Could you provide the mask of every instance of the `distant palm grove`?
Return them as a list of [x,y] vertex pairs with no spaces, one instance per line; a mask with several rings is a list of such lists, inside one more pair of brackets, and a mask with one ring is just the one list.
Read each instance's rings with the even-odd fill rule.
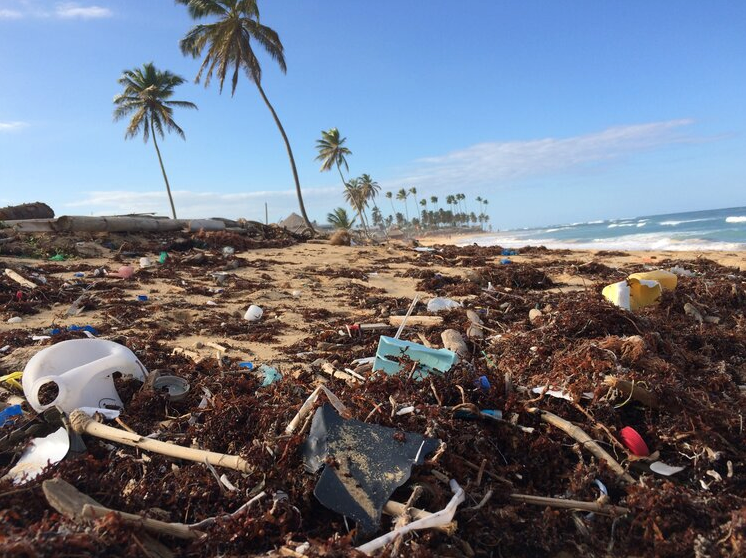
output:
[[[221,93],[225,79],[229,78],[231,96],[235,93],[241,73],[254,84],[274,120],[287,152],[301,215],[310,233],[314,235],[314,229],[306,213],[297,169],[291,146],[283,126],[262,85],[262,70],[252,46],[259,45],[280,68],[282,72],[286,71],[283,45],[275,31],[259,22],[259,10],[256,0],[177,0],[194,20],[212,19],[212,22],[197,24],[189,30],[179,44],[182,54],[195,58],[204,57],[194,81],[203,81],[207,88],[214,77]],[[429,230],[445,227],[484,226],[490,221],[486,211],[489,201],[478,196],[472,201],[478,203],[478,212],[462,192],[444,196],[425,196],[414,186],[384,193],[391,208],[391,213],[381,209],[376,201],[381,193],[381,186],[368,174],[346,178],[343,170],[349,173],[347,157],[352,155],[337,127],[323,132],[316,144],[322,173],[336,168],[340,178],[345,201],[352,209],[352,215],[343,207],[336,208],[327,215],[327,221],[336,228],[347,229],[358,227],[369,237],[372,230],[387,233],[394,225],[400,229]],[[125,140],[141,135],[145,142],[152,138],[165,185],[173,219],[178,216],[157,138],[164,138],[164,132],[174,132],[184,140],[186,134],[173,118],[173,108],[196,109],[196,104],[172,99],[175,88],[186,81],[183,77],[157,68],[151,61],[138,68],[125,70],[117,82],[124,88],[114,99],[114,121],[130,117]]]
[[[336,228],[349,229],[355,226],[355,220],[365,233],[369,234],[372,227],[385,233],[395,225],[398,229],[430,230],[446,227],[459,227],[478,226],[482,229],[490,221],[486,211],[489,201],[477,195],[474,200],[478,205],[478,213],[470,208],[465,194],[461,193],[446,195],[442,199],[437,196],[418,196],[418,191],[415,186],[399,189],[396,193],[389,191],[384,193],[391,207],[391,213],[385,215],[375,200],[381,192],[381,186],[367,174],[363,174],[359,177],[345,179],[342,168],[349,171],[347,159],[353,153],[345,145],[347,139],[341,136],[337,128],[332,128],[327,131],[322,131],[322,136],[316,143],[318,153],[317,160],[322,162],[321,168],[322,172],[336,168],[340,176],[345,200],[352,208],[355,215],[351,217],[344,207],[338,207],[327,215],[327,222]],[[410,195],[413,209],[410,217]],[[394,197],[400,204],[394,205]],[[397,212],[397,207],[404,210]]]

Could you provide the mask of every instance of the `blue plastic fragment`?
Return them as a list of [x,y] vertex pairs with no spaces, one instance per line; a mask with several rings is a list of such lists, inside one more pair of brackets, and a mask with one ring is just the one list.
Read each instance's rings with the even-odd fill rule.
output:
[[396,358],[405,356],[419,363],[412,377],[417,380],[421,380],[431,373],[445,373],[459,360],[455,352],[444,349],[432,349],[419,344],[381,335],[374,363],[373,371],[381,370],[390,375],[402,372],[402,365],[397,361],[386,357],[392,357]]
[[509,264],[513,262],[508,258],[502,258],[500,261],[501,264]]
[[517,250],[513,249],[503,249],[501,255],[506,256],[511,256],[516,255],[518,254]]
[[454,418],[471,419],[482,418],[494,420],[502,420],[502,411],[498,410],[485,410],[479,411],[478,415],[474,413],[468,409],[458,409],[454,414]]
[[[98,335],[98,331],[90,325],[80,326],[75,325],[71,325],[67,327],[68,331],[86,331],[94,335]],[[54,329],[52,334],[54,334]]]
[[240,362],[238,366],[240,367],[238,368],[242,368],[250,370],[254,368],[254,366],[252,362],[245,361],[247,362]]
[[148,300],[148,296],[146,295],[137,295],[138,302],[139,301],[146,301]]
[[483,390],[488,391],[491,387],[491,385],[488,378],[483,375],[481,376],[475,380],[475,384]]
[[85,277],[85,274],[82,272],[76,272],[75,274],[74,272],[74,277]]
[[23,413],[21,405],[12,405],[0,411],[0,427],[4,426],[8,422],[13,422],[16,420],[13,417],[21,416]]
[[282,375],[274,368],[266,365],[260,365],[257,371],[262,373],[264,377],[261,387],[266,387],[282,379]]
[[50,335],[57,335],[61,333],[61,330],[58,328],[53,328],[55,329],[51,329],[49,332]]

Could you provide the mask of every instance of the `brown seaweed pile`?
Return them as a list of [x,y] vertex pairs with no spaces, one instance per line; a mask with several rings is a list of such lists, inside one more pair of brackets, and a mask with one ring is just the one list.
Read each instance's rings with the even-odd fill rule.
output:
[[[204,464],[174,460],[86,436],[87,452],[64,460],[21,488],[0,480],[0,554],[18,556],[154,556],[142,529],[114,515],[77,523],[50,508],[41,489],[42,480],[60,477],[108,508],[187,525],[218,516],[199,539],[183,540],[159,534],[158,539],[174,556],[353,556],[360,537],[351,523],[320,505],[312,494],[318,476],[305,472],[300,451],[307,431],[285,434],[285,428],[320,379],[348,408],[351,418],[439,438],[444,444],[393,497],[405,503],[418,486],[415,507],[433,512],[443,508],[451,496],[446,480],[455,478],[468,494],[455,517],[459,525],[453,535],[429,529],[385,547],[384,556],[557,556],[561,553],[594,556],[743,556],[746,551],[746,437],[744,430],[746,370],[746,274],[705,259],[659,262],[661,269],[677,265],[692,271],[655,306],[631,313],[607,303],[600,294],[602,286],[643,268],[640,264],[614,270],[600,261],[586,262],[556,257],[545,248],[527,251],[536,262],[500,264],[500,248],[442,247],[433,252],[390,253],[391,262],[413,261],[417,267],[405,274],[420,280],[418,287],[434,295],[460,296],[465,306],[446,313],[444,327],[408,327],[407,338],[440,346],[440,331],[447,326],[466,333],[473,310],[482,321],[483,335],[466,339],[471,354],[446,373],[418,381],[401,375],[371,375],[365,382],[352,384],[322,372],[322,359],[341,371],[355,359],[375,354],[379,332],[347,332],[352,319],[327,311],[303,311],[309,334],[285,350],[294,363],[282,368],[284,379],[268,386],[230,358],[196,360],[170,353],[163,340],[195,330],[222,338],[253,336],[270,342],[282,333],[283,324],[269,319],[247,333],[240,317],[225,313],[206,318],[185,317],[139,335],[103,328],[97,333],[127,345],[150,370],[165,369],[184,377],[191,385],[190,395],[179,403],[130,382],[119,385],[125,408],[120,421],[136,432],[179,444],[241,456],[251,464],[250,474],[219,468],[235,490],[228,490]],[[149,277],[187,289],[205,288],[191,283],[194,254],[203,254],[200,273],[220,271],[241,258],[220,252],[226,244],[244,251],[260,244],[242,243],[232,235],[191,235],[189,247]],[[4,276],[0,278],[0,317],[26,316],[57,303],[68,306],[81,295],[81,287],[55,278],[30,291]],[[388,313],[404,314],[409,303],[365,284],[367,269],[321,270],[324,276],[350,281],[344,292],[348,304],[376,321],[383,305]],[[149,313],[131,299],[135,288],[102,283],[92,291],[96,305],[117,324],[136,324]],[[583,431],[631,475],[631,482],[582,443],[542,418],[550,412]],[[620,441],[624,427],[634,427],[654,454],[649,461],[634,455]],[[9,346],[10,353],[32,345],[29,334],[20,328],[0,334],[0,347]],[[257,286],[226,271],[224,290],[244,294]],[[581,290],[553,289],[560,274],[584,277],[588,287]],[[563,498],[601,504],[596,513],[556,507]],[[649,466],[654,459],[685,469],[671,476],[656,475]],[[22,443],[0,455],[0,475],[4,474],[24,447]],[[49,273],[59,263],[17,269],[27,275]],[[267,494],[242,514],[229,515],[262,490]],[[83,336],[81,332],[60,331],[45,343]],[[554,503],[532,504],[515,495],[555,498]],[[503,420],[484,418],[485,410],[500,411]],[[414,406],[412,414],[395,414],[405,406]],[[148,249],[160,248],[161,241],[149,239]],[[383,520],[384,532],[394,526],[391,518]],[[68,264],[68,269],[84,269],[84,264]],[[312,281],[313,269],[301,270]],[[609,491],[603,497],[597,480]]]

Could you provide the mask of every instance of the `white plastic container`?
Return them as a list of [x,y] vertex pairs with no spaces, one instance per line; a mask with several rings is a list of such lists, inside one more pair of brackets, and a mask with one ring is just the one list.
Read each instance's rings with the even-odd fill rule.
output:
[[139,260],[139,265],[141,269],[147,268],[152,266],[152,262],[149,257],[141,257]]
[[[80,407],[124,407],[115,388],[112,375],[116,372],[144,381],[148,371],[131,350],[115,342],[98,339],[77,339],[64,341],[44,349],[32,357],[26,365],[22,379],[22,384],[26,398],[33,409],[39,412],[56,405],[67,413]],[[39,391],[46,383],[54,382],[58,388],[58,395],[52,402],[45,404],[39,403]]]
[[244,318],[249,321],[257,321],[262,318],[263,313],[263,309],[256,305],[251,305],[245,313]]

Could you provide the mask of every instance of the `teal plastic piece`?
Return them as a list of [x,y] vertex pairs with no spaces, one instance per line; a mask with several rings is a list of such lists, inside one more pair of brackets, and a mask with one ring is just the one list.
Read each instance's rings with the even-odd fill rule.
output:
[[258,369],[263,375],[263,382],[261,387],[266,387],[282,379],[282,375],[274,368],[266,365],[260,365]]
[[456,353],[446,349],[432,349],[416,343],[401,340],[385,336],[380,336],[379,345],[377,350],[373,368],[374,371],[380,370],[390,375],[402,372],[402,366],[398,361],[386,357],[398,358],[404,356],[419,363],[413,375],[416,380],[421,380],[432,373],[446,373],[458,360]]

